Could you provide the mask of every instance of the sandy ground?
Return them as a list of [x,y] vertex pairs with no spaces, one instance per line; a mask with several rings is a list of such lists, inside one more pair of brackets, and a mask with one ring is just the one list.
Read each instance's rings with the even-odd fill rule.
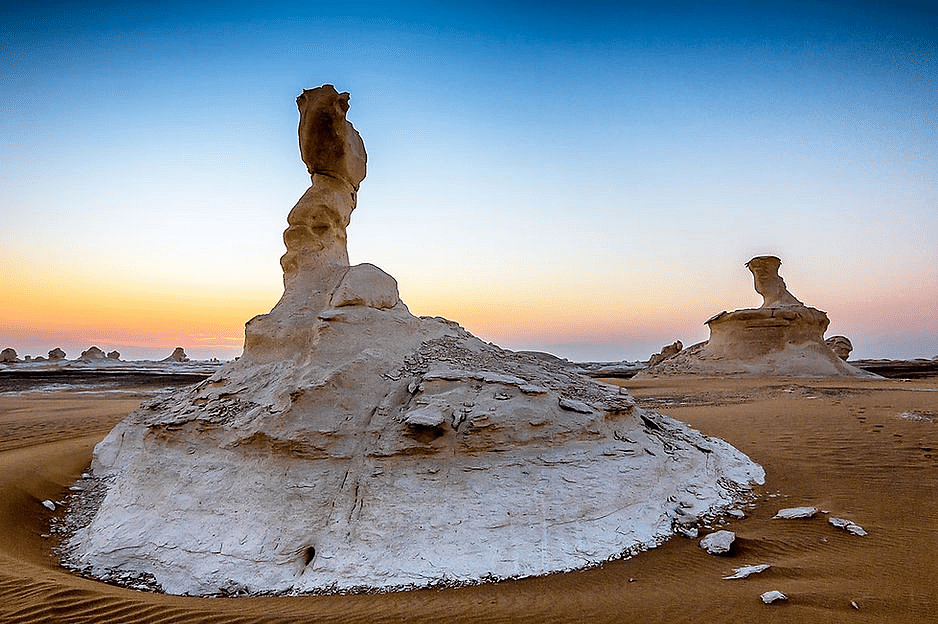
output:
[[[454,590],[424,590],[397,594],[284,598],[196,599],[133,591],[74,576],[56,566],[46,534],[52,514],[40,502],[65,498],[66,488],[87,466],[93,445],[146,394],[52,392],[0,395],[0,622],[782,622],[938,622],[938,378],[907,382],[892,380],[665,380],[622,381],[642,404],[685,421],[708,434],[723,437],[766,467],[767,481],[748,517],[728,524],[738,537],[731,557],[711,557],[698,548],[696,540],[676,538],[657,549],[591,570]],[[864,538],[830,527],[824,514],[809,520],[771,520],[778,508],[811,505],[857,522],[870,533]],[[770,563],[770,570],[744,580],[721,580],[737,566]],[[758,595],[776,588],[791,597],[785,604],[763,605]]]

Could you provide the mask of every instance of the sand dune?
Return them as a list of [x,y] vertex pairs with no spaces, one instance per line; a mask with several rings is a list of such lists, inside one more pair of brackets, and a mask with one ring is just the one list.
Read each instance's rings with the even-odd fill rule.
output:
[[[59,500],[88,463],[92,447],[143,395],[51,393],[40,395],[0,395],[0,622],[548,622],[746,622],[932,622],[938,612],[938,448],[938,380],[729,380],[624,380],[640,403],[685,421],[705,433],[726,439],[766,467],[767,482],[748,518],[727,522],[738,535],[732,557],[711,557],[698,548],[696,540],[676,539],[627,561],[609,563],[591,570],[454,590],[425,590],[395,594],[282,598],[201,599],[152,594],[112,586],[75,576],[57,567],[46,535],[52,514],[41,505],[43,499]],[[808,520],[772,520],[779,508],[810,505],[860,524],[870,534],[861,538],[829,525],[825,513]],[[743,580],[721,580],[738,566],[767,563],[771,569]],[[790,597],[783,604],[763,605],[758,595],[775,588]]]

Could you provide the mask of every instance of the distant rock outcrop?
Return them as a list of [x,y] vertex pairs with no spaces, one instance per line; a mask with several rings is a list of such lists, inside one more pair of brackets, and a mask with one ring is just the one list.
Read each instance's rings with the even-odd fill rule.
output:
[[12,348],[4,348],[0,353],[0,363],[13,363],[20,362],[16,351]]
[[763,470],[734,448],[664,416],[638,408],[622,388],[597,382],[538,354],[508,352],[476,338],[455,323],[439,317],[414,317],[400,298],[394,278],[371,264],[349,266],[344,231],[366,168],[363,142],[345,117],[349,96],[327,85],[300,95],[300,147],[313,183],[287,218],[283,296],[270,312],[246,323],[244,355],[195,387],[144,404],[120,424],[95,449],[92,471],[106,493],[93,519],[67,542],[65,562],[98,576],[145,575],[167,592],[199,595],[262,592],[321,592],[469,583],[579,568],[644,549],[673,536],[678,516],[704,518],[742,498],[752,482],[763,482]]
[[838,335],[828,338],[824,343],[842,360],[847,361],[853,349],[852,343],[847,337]]
[[843,362],[825,343],[823,336],[830,322],[825,312],[805,305],[790,293],[778,272],[781,261],[776,256],[759,256],[750,260],[745,266],[752,272],[755,290],[764,298],[761,308],[721,312],[706,322],[710,329],[710,338],[638,373],[637,377],[669,375],[768,376],[865,377],[872,375]]
[[56,347],[48,352],[48,359],[51,361],[58,361],[62,360],[66,358],[66,352],[60,348]]
[[651,356],[647,362],[647,366],[654,366],[672,357],[678,353],[683,349],[682,341],[678,340],[671,344],[664,346],[661,351]]
[[87,362],[98,361],[107,359],[106,353],[96,346],[92,346],[81,353],[78,359]]
[[183,347],[176,347],[173,351],[170,356],[160,361],[164,362],[188,362],[190,359],[186,354]]
[[107,353],[107,358],[113,360],[119,360],[120,358],[120,354],[117,350],[113,350]]

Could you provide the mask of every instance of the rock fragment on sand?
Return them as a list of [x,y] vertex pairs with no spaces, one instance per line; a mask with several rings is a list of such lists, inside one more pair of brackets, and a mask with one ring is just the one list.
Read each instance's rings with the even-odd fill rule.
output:
[[867,532],[860,526],[850,520],[834,517],[830,517],[828,521],[834,527],[843,529],[854,535],[861,536],[866,536]]
[[56,510],[56,506],[54,502],[50,500],[44,500],[41,504],[51,511],[55,511]]
[[757,565],[745,566],[738,568],[734,568],[734,574],[729,576],[721,577],[725,580],[744,579],[754,574],[757,574],[763,572],[771,567],[769,564],[759,564]]
[[767,604],[771,604],[778,601],[787,601],[788,597],[780,591],[776,590],[772,590],[761,594],[761,599],[763,603]]
[[729,553],[736,536],[734,532],[726,530],[721,530],[707,535],[700,541],[699,546],[711,555],[724,555]]
[[816,507],[793,507],[779,510],[773,519],[799,519],[812,518],[817,514],[818,510]]

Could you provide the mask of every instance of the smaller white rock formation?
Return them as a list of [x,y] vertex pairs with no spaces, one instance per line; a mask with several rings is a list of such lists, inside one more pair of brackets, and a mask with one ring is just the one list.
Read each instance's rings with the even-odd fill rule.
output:
[[848,358],[853,349],[851,341],[845,336],[838,335],[828,338],[824,343],[842,360],[847,361]]
[[188,362],[189,358],[184,351],[183,347],[176,347],[170,356],[160,361],[165,362]]
[[699,541],[699,546],[711,555],[725,555],[729,553],[736,536],[734,532],[726,530],[719,530],[706,536]]
[[745,264],[753,276],[755,289],[764,299],[760,308],[722,312],[705,321],[710,330],[710,340],[690,347],[639,372],[636,377],[679,375],[762,377],[773,376],[842,377],[875,377],[875,375],[851,366],[838,357],[825,342],[823,335],[829,325],[827,314],[815,308],[806,306],[790,293],[778,272],[781,261],[776,256],[757,256]]
[[763,603],[767,604],[771,604],[778,601],[785,601],[789,599],[785,594],[781,592],[776,590],[772,590],[761,594],[761,599]]
[[117,350],[113,350],[109,352],[108,352],[106,356],[108,359],[115,360],[119,360],[120,358],[120,354]]
[[727,580],[744,579],[754,574],[762,573],[772,567],[768,564],[759,564],[757,565],[746,566],[734,569],[734,574],[723,577],[723,580]]
[[16,352],[14,348],[4,348],[0,353],[0,363],[13,363],[20,362]]
[[82,361],[89,362],[98,361],[107,359],[106,354],[101,349],[96,346],[92,346],[81,353],[78,359]]
[[810,518],[817,514],[818,509],[815,507],[806,506],[808,507],[800,507],[781,509],[777,513],[772,519],[795,519]]
[[48,357],[50,361],[59,361],[65,359],[66,355],[65,351],[60,348],[56,347],[48,352]]

